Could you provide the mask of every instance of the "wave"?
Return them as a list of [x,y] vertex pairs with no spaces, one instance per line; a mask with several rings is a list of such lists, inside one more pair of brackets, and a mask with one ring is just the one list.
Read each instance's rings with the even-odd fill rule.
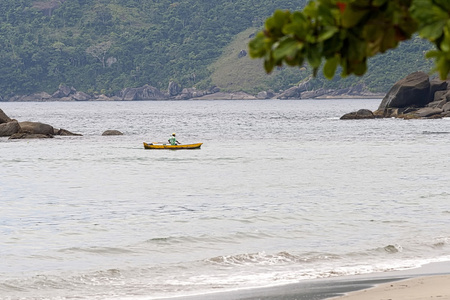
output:
[[70,247],[72,248],[67,248],[59,250],[59,252],[80,252],[98,254],[122,254],[133,253],[134,251],[127,249],[123,248],[111,247],[88,247],[84,248],[80,247]]
[[339,255],[324,253],[310,253],[303,255],[298,255],[292,254],[288,252],[281,252],[274,254],[268,254],[264,252],[259,252],[257,253],[241,254],[235,255],[223,256],[219,256],[207,259],[205,261],[210,263],[222,265],[281,265],[295,263],[310,263],[325,260],[333,260],[341,258]]
[[450,132],[444,131],[423,131],[422,134],[450,134]]

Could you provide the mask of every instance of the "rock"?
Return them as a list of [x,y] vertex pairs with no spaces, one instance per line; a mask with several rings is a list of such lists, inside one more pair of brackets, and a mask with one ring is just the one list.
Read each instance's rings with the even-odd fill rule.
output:
[[387,108],[401,108],[409,106],[417,106],[421,107],[425,105],[429,102],[430,82],[427,74],[423,72],[415,72],[398,81],[394,85],[383,99],[378,109],[379,110],[383,110]]
[[253,100],[257,99],[255,96],[248,94],[244,92],[235,92],[231,93],[223,92],[219,92],[217,93],[211,94],[207,94],[201,97],[196,98],[196,99],[201,100]]
[[102,135],[103,136],[108,136],[119,135],[123,135],[123,133],[117,130],[107,130],[103,132]]
[[9,139],[36,139],[49,138],[53,138],[53,135],[49,134],[41,134],[23,133],[17,133],[10,136]]
[[431,102],[426,105],[426,107],[438,108],[442,108],[447,102],[444,98],[444,100],[441,99],[441,100]]
[[119,96],[122,100],[126,101],[141,100],[164,100],[168,99],[168,97],[162,93],[156,88],[149,85],[145,85],[145,86],[138,88],[126,88],[122,90],[119,94]]
[[297,86],[295,86],[286,90],[280,94],[277,98],[282,100],[295,99],[301,99],[302,89]]
[[76,92],[73,96],[72,94],[72,98],[77,101],[87,101],[92,99],[92,96],[86,93],[82,92]]
[[67,130],[61,128],[61,129],[58,130],[54,129],[54,135],[67,136],[82,136],[82,134],[73,133]]
[[430,93],[429,102],[431,102],[440,99],[436,99],[436,92],[440,91],[444,91],[447,90],[449,82],[437,79],[434,79],[430,81]]
[[103,94],[99,94],[101,95],[95,96],[95,100],[98,101],[114,101],[114,99]]
[[312,91],[306,91],[301,93],[301,99],[311,99],[323,96],[324,95],[328,94],[332,91],[328,90],[326,90],[321,88],[321,89],[316,90]]
[[52,94],[52,98],[62,98],[67,97],[72,94],[74,94],[77,92],[75,88],[66,86],[67,85],[61,84],[58,89],[57,91]]
[[177,100],[185,100],[195,98],[199,98],[210,94],[210,92],[202,90],[198,90],[194,87],[192,88],[184,88],[181,93],[181,94],[174,98]]
[[20,96],[12,97],[15,99],[12,101],[19,101],[36,102],[51,101],[49,100],[53,97],[52,96],[45,92],[39,92],[41,93],[36,93],[29,95]]
[[440,114],[444,111],[440,108],[425,107],[420,109],[415,112],[416,115],[420,117],[430,117],[435,115]]
[[447,102],[442,108],[443,112],[449,112],[450,110],[450,102]]
[[434,93],[434,97],[432,98],[430,98],[430,102],[438,101],[444,99],[446,94],[447,94],[448,91],[446,90],[442,90],[444,91],[437,91]]
[[0,137],[10,136],[19,132],[21,128],[20,127],[19,123],[15,120],[9,122],[0,124]]
[[238,58],[241,58],[247,56],[247,51],[245,50],[241,50],[238,55]]
[[4,111],[0,109],[0,124],[5,123],[11,122],[12,120],[3,112]]
[[178,83],[171,81],[170,80],[168,88],[168,92],[169,96],[174,97],[180,94],[182,90],[180,85]]
[[208,89],[208,90],[210,94],[217,93],[221,91],[219,87],[215,86],[213,86]]
[[358,119],[374,119],[375,117],[375,116],[372,111],[371,111],[367,109],[361,109],[356,112],[352,112],[344,115],[340,118],[341,120]]
[[54,133],[54,128],[50,125],[38,122],[19,122],[19,124],[21,128],[20,133],[40,134],[47,135],[53,135]]

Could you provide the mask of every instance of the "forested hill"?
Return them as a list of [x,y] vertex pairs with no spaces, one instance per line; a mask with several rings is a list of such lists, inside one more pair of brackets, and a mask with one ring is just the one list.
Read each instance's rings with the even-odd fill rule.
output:
[[[301,9],[308,0],[223,0],[219,1],[201,0],[55,0],[49,1],[13,0],[0,0],[0,95],[5,99],[14,94],[26,94],[43,91],[52,93],[62,84],[74,87],[78,90],[93,93],[113,94],[126,87],[137,87],[148,84],[165,91],[170,80],[177,82],[183,87],[195,86],[205,89],[215,85],[221,88],[220,61],[230,55],[238,62],[238,53],[227,53],[226,49],[244,32],[260,30],[265,19],[277,9]],[[423,51],[429,47],[419,38],[399,50],[374,60],[367,75],[361,79],[352,78],[327,82],[318,77],[314,82],[315,87],[341,87],[361,81],[374,91],[384,91],[395,81],[408,73],[419,69],[426,70],[431,64],[423,60]],[[259,88],[284,89],[301,81],[310,74],[307,70],[290,69],[280,70],[277,74],[256,76],[251,72],[261,72],[262,68],[242,67],[239,72],[248,72],[248,77],[261,78],[256,87],[254,82],[235,84],[234,88],[254,92]],[[252,61],[251,65],[262,65],[262,61]],[[226,89],[233,90],[233,86],[227,85]]]

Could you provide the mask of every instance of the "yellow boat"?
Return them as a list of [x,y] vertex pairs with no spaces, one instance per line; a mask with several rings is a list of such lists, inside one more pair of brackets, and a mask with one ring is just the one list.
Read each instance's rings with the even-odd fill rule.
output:
[[147,149],[170,149],[174,150],[183,149],[198,149],[201,147],[202,143],[188,144],[172,145],[168,144],[154,143],[150,143],[148,144],[144,142],[144,148]]

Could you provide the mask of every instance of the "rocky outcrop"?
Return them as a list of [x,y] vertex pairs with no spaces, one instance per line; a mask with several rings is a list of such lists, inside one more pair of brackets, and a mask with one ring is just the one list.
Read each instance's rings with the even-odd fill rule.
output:
[[[450,117],[450,82],[436,79],[430,80],[428,75],[423,72],[415,72],[398,81],[390,90],[383,99],[378,108],[373,113],[374,118],[396,118],[413,119]],[[362,119],[356,111],[342,116],[341,119]]]
[[149,85],[145,85],[145,86],[137,88],[126,88],[122,90],[119,94],[119,98],[124,101],[145,100],[164,100],[168,99],[168,96],[164,94],[156,88]]
[[50,138],[56,135],[65,136],[81,136],[81,134],[76,134],[64,129],[57,129],[50,125],[38,122],[31,122],[27,121],[23,122],[18,122],[17,120],[11,119],[0,109],[0,137],[8,137],[11,139],[18,139],[41,138]]
[[103,136],[112,136],[123,135],[123,133],[117,130],[107,130],[103,132],[102,135]]

